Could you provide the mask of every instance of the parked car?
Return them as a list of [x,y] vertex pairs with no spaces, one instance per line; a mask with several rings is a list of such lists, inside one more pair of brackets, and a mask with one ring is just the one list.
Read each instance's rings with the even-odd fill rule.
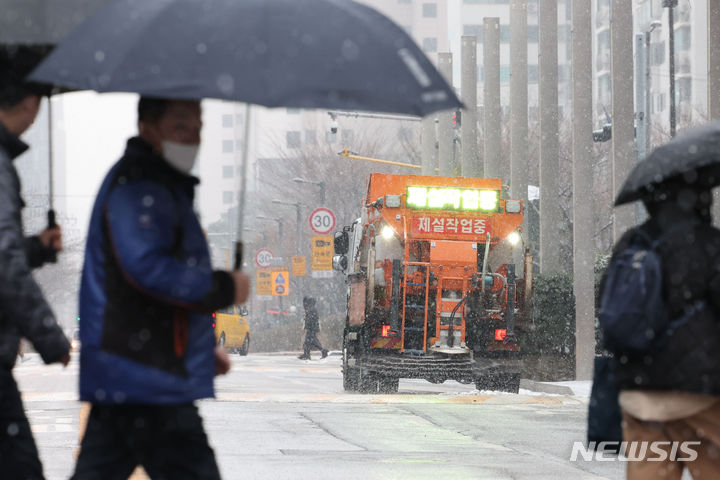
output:
[[219,311],[213,314],[213,323],[217,344],[226,348],[231,352],[236,352],[243,356],[247,355],[249,351],[250,341],[250,331],[247,319],[248,312],[246,307],[234,305],[225,309]]

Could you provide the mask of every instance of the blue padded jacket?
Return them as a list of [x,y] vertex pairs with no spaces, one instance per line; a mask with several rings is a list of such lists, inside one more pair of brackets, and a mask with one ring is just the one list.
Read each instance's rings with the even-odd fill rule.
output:
[[197,179],[176,171],[142,139],[136,137],[129,140],[124,155],[105,178],[94,206],[88,235],[80,296],[80,337],[81,343],[80,400],[103,404],[178,404],[213,396],[214,358],[215,343],[211,312],[232,304],[234,297],[234,281],[228,272],[212,271],[206,239],[193,209],[193,194]]

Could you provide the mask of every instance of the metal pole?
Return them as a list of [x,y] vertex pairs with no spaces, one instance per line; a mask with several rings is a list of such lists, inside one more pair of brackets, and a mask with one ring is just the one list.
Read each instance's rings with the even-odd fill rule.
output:
[[297,237],[296,242],[296,247],[297,255],[300,256],[301,254],[302,218],[302,214],[301,210],[302,204],[297,202],[296,206],[296,223],[297,221],[296,229],[296,233]]
[[561,214],[558,199],[559,158],[558,57],[558,41],[557,0],[540,0],[539,11],[539,88],[540,136],[540,271],[545,274],[559,271],[560,258]]
[[[632,0],[612,0],[610,36],[611,40],[611,75],[612,97],[612,158],[613,180],[613,199],[620,189],[627,177],[635,160],[633,74]],[[614,209],[614,220],[613,224],[614,242],[618,241],[624,232],[634,224],[634,209],[632,205],[629,205]]]
[[512,198],[527,200],[528,111],[527,50],[527,0],[512,0],[510,15],[510,49],[513,53],[511,57],[510,102],[511,158],[511,180],[510,185]]
[[572,110],[573,204],[573,288],[575,300],[576,334],[576,380],[586,380],[592,378],[595,343],[594,274],[595,246],[593,240],[594,225],[593,214],[593,182],[592,165],[593,155],[592,132],[593,128],[592,113],[592,26],[591,2],[585,0],[572,0],[572,87],[573,93]]
[[650,60],[650,45],[652,29],[645,32],[645,102],[645,123],[646,127],[645,150],[646,153],[651,149],[651,137],[652,133],[651,126],[651,108],[652,88],[652,84]]
[[[528,196],[528,74],[527,0],[511,0],[510,9],[510,47],[511,53],[510,106],[511,151],[510,186],[511,198],[523,200],[524,211],[523,220],[523,230],[526,240],[528,236],[527,204]],[[522,252],[515,248],[513,261],[516,265],[522,263]],[[519,275],[524,272],[520,268]]]
[[673,138],[676,134],[676,112],[675,89],[675,64],[674,19],[674,7],[677,6],[677,0],[665,0],[664,5],[668,7],[669,50],[669,103],[670,125],[670,134]]
[[246,197],[247,183],[247,171],[249,160],[250,125],[251,117],[251,105],[248,103],[245,108],[245,119],[243,143],[241,162],[241,169],[240,188],[238,206],[238,222],[236,232],[236,236],[234,267],[235,270],[240,270],[243,262],[243,245],[242,240],[244,221],[244,209]]
[[321,182],[319,183],[321,194],[321,201],[322,205],[324,205],[326,201],[326,186],[325,182]]
[[[453,142],[452,111],[444,111],[438,113],[439,120],[438,131],[438,149],[439,171],[440,176],[454,176]],[[453,66],[452,57],[452,53],[438,53],[438,69],[448,83],[452,86],[452,70]]]
[[483,166],[478,157],[477,132],[477,37],[473,36],[462,36],[462,66],[461,86],[462,100],[465,106],[463,110],[461,121],[462,175],[468,177],[483,177]]
[[[708,55],[707,63],[708,75],[707,106],[708,120],[712,121],[716,121],[720,120],[720,3],[708,0],[707,4],[708,32],[708,43],[707,47]],[[716,188],[713,192],[713,222],[715,226],[720,225],[720,189]]]
[[[500,72],[500,20],[496,17],[484,17],[483,38],[484,90],[484,118],[483,122],[484,160],[484,173],[489,178],[503,178],[503,173],[501,169],[501,154],[502,134]],[[509,180],[505,175],[504,184]]]
[[636,158],[638,162],[644,159],[646,155],[646,140],[647,134],[646,113],[645,109],[647,93],[646,78],[646,72],[643,70],[646,68],[645,55],[645,35],[641,33],[635,36],[636,53],[635,66],[636,85],[635,92],[635,104],[637,109],[636,116],[636,144],[637,154]]
[[421,173],[425,176],[436,175],[435,169],[437,164],[436,124],[434,115],[430,115],[422,119],[422,124],[421,139],[422,143],[421,160],[422,168]]

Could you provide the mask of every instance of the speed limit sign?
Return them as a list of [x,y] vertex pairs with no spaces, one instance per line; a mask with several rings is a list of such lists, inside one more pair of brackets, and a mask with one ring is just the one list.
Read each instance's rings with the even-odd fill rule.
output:
[[336,221],[334,213],[329,208],[321,207],[314,210],[311,214],[309,218],[311,228],[316,234],[323,235],[330,233],[334,229]]
[[273,253],[268,249],[261,249],[257,251],[255,258],[256,266],[263,268],[269,268],[273,257]]

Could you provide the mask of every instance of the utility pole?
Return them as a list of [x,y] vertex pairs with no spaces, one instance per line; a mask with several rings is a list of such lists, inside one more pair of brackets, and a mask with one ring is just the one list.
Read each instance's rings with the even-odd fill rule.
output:
[[595,247],[593,239],[594,226],[593,207],[593,176],[592,167],[593,153],[592,132],[593,128],[592,115],[592,28],[591,2],[585,0],[572,0],[572,147],[573,169],[573,286],[575,301],[576,333],[576,380],[587,380],[592,378],[595,343],[594,273]]
[[[612,0],[610,36],[611,40],[612,131],[613,200],[626,180],[635,161],[633,77],[633,69],[632,0]],[[614,209],[614,220],[613,224],[614,242],[618,241],[624,232],[634,225],[634,209],[632,205],[628,205]]]
[[[456,166],[454,156],[454,135],[452,123],[452,117],[453,111],[444,111],[438,113],[439,120],[438,129],[438,150],[439,172],[440,176],[454,176],[456,173]],[[453,86],[452,79],[452,70],[453,66],[452,53],[438,53],[438,69],[449,85]]]
[[540,121],[540,271],[545,274],[559,271],[560,258],[561,214],[558,200],[559,156],[559,140],[558,77],[558,39],[557,0],[539,0],[539,99]]
[[[720,3],[714,1],[708,0],[707,14],[708,24],[708,61],[708,73],[707,110],[708,120],[713,121],[720,121]],[[713,212],[712,214],[715,226],[720,225],[720,189],[715,189],[713,195]]]
[[484,173],[487,178],[503,178],[503,182],[507,183],[508,179],[501,170],[502,136],[501,95],[500,80],[500,21],[498,17],[485,17],[483,23],[483,31],[484,97],[484,118],[483,122],[484,152]]
[[636,159],[637,162],[642,161],[646,155],[646,143],[647,133],[646,114],[645,110],[647,91],[645,68],[645,35],[641,33],[635,35],[635,49],[636,53],[635,62],[635,75],[636,79],[635,83],[636,127],[636,150],[637,154]]
[[435,114],[426,116],[422,119],[421,136],[421,153],[422,175],[426,176],[435,175],[438,162],[437,157],[436,121]]
[[[510,186],[512,198],[522,200],[525,207],[528,199],[527,189],[528,183],[528,70],[527,53],[528,49],[527,34],[527,0],[511,0],[510,7],[510,40],[511,62],[510,95],[511,161],[511,179]],[[524,215],[523,228],[526,247],[528,236],[528,228],[527,215]],[[515,264],[519,263],[516,258]],[[521,273],[522,269],[517,270]]]
[[676,133],[676,112],[675,89],[675,53],[674,30],[674,9],[678,4],[678,0],[663,0],[663,7],[668,8],[669,62],[669,97],[670,133],[671,137],[675,137]]
[[477,37],[473,36],[462,36],[461,92],[464,105],[461,122],[462,175],[466,177],[482,178],[484,176],[483,167],[478,158],[477,133]]

